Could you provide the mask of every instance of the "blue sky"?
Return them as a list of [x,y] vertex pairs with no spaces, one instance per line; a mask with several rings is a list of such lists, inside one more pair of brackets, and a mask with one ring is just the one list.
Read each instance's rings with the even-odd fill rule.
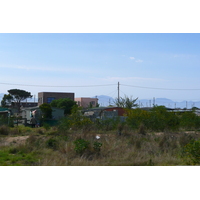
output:
[[[199,94],[200,90],[164,90],[141,88],[136,86],[155,88],[178,89],[200,89],[199,69],[200,59],[200,34],[192,33],[176,33],[172,34],[154,33],[59,33],[52,34],[48,33],[32,33],[17,33],[6,34],[0,33],[0,57],[1,79],[0,83],[6,83],[14,85],[0,84],[0,93],[7,93],[7,90],[15,88],[26,90],[37,96],[38,92],[46,91],[59,92],[74,92],[76,97],[89,97],[101,95],[108,95],[114,98],[117,97],[117,83],[120,82],[120,96],[126,95],[141,99],[146,98],[148,99],[164,97],[179,101],[184,100],[200,100]],[[72,86],[93,86],[95,87],[70,87]],[[94,85],[110,85],[108,86],[96,86]]]

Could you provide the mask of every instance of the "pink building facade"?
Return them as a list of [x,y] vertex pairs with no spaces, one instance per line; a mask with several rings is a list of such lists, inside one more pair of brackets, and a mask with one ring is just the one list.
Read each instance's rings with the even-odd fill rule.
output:
[[76,103],[77,101],[78,106],[80,106],[84,108],[90,107],[91,104],[92,107],[96,107],[98,103],[98,98],[93,98],[81,97],[79,98],[75,98]]

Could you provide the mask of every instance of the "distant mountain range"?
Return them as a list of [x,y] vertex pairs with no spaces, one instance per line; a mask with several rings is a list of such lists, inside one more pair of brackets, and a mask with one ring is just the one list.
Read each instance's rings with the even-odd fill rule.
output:
[[[154,104],[159,106],[161,105],[165,106],[169,108],[188,108],[196,107],[200,108],[200,101],[195,102],[193,101],[185,101],[177,102],[170,100],[172,99],[162,98],[157,98],[155,99],[150,99],[152,100],[146,99],[139,99],[135,102],[140,106],[138,107],[153,107]],[[100,106],[104,106],[113,105],[114,103],[114,99],[112,97],[103,95],[99,95],[101,96],[97,96]]]
[[[187,108],[189,109],[193,107],[197,107],[200,108],[200,101],[195,102],[193,101],[186,101],[176,102],[166,98],[158,98],[154,99],[139,99],[135,102],[140,106],[138,107],[152,107],[154,104],[159,106],[162,105],[163,105],[170,108]],[[102,107],[112,105],[114,105],[114,101],[115,99],[109,96],[103,95],[99,95],[98,97],[97,95],[98,101],[98,102]],[[38,101],[37,98],[27,99],[28,102],[36,102]],[[4,95],[4,93],[0,93],[0,103]],[[93,97],[91,98],[97,98],[95,97],[97,96]]]

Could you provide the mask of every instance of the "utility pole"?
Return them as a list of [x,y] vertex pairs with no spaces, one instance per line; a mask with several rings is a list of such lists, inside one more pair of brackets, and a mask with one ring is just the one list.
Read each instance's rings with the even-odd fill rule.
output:
[[119,89],[119,85],[120,85],[118,81],[118,103],[120,99]]
[[153,106],[155,106],[155,97],[153,97]]

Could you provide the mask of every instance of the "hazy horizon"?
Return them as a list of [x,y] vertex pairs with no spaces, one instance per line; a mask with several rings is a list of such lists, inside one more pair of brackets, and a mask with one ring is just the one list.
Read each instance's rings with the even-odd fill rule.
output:
[[196,101],[200,100],[198,93],[200,82],[198,73],[200,60],[200,46],[195,44],[200,43],[200,34],[174,33],[154,33],[72,33],[38,34],[25,33],[21,34],[6,34],[0,33],[0,50],[1,86],[0,93],[7,93],[7,90],[16,88],[26,90],[35,95],[39,92],[47,91],[56,92],[74,92],[77,97],[95,96],[103,94],[107,96],[111,94],[117,96],[117,83],[120,82],[120,91],[122,97],[124,95],[143,98],[163,97],[180,101],[185,99]]

